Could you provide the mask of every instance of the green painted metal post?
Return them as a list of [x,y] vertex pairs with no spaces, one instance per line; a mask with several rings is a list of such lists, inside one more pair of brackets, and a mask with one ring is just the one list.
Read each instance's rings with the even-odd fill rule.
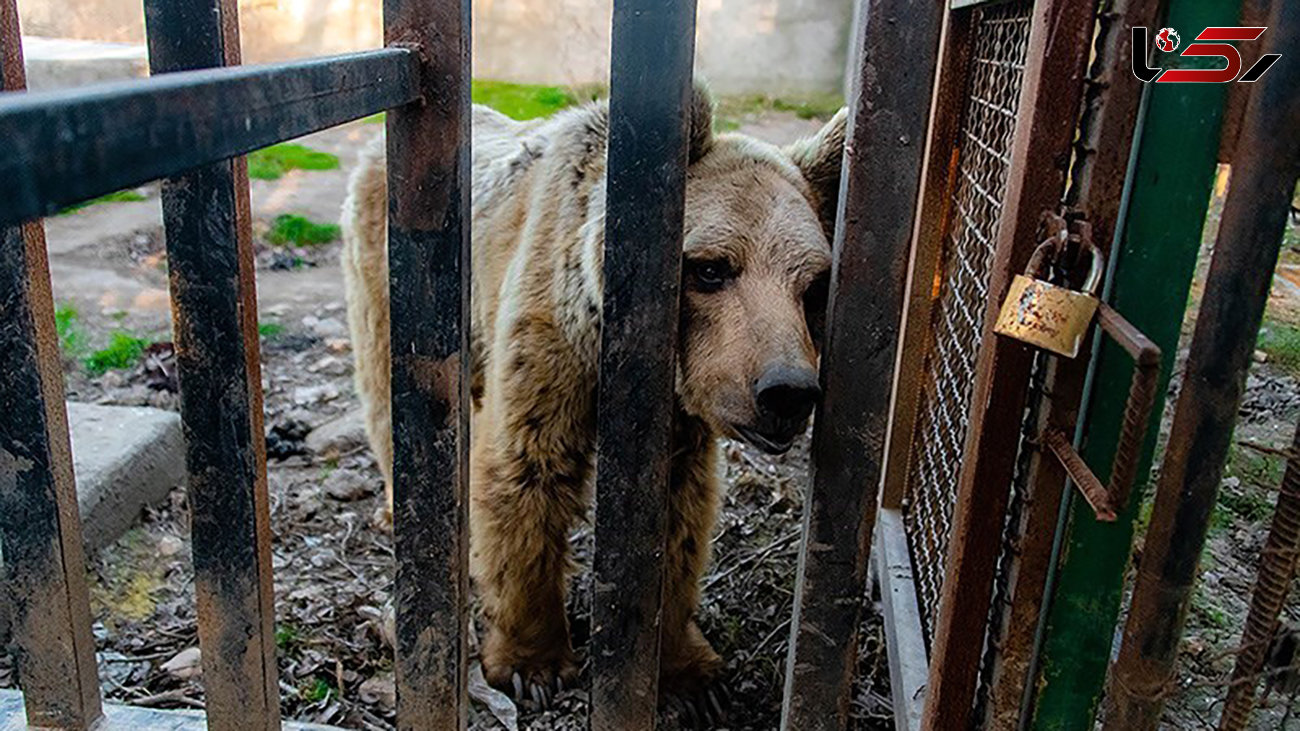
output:
[[[1115,250],[1119,258],[1111,284],[1110,304],[1159,345],[1164,355],[1155,413],[1160,414],[1174,360],[1214,178],[1227,85],[1218,84],[1153,84],[1149,95],[1123,236]],[[1055,579],[1055,593],[1041,650],[1039,686],[1031,727],[1037,730],[1092,729],[1110,658],[1138,510],[1144,497],[1158,430],[1150,430],[1139,464],[1139,481],[1128,506],[1116,523],[1098,523],[1086,502],[1073,500]],[[1084,413],[1088,426],[1082,454],[1105,483],[1118,439],[1133,365],[1120,347],[1107,340],[1099,353],[1091,397]],[[1170,0],[1165,26],[1175,27],[1188,42],[1205,27],[1237,25],[1241,0]],[[1161,54],[1160,65],[1173,67],[1174,55]],[[1128,74],[1122,83],[1142,83]]]

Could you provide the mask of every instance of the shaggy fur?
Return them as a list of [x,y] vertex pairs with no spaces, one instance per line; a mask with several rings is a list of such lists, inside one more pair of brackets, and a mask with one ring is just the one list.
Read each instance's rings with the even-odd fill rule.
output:
[[[472,426],[471,487],[471,563],[490,628],[482,650],[486,677],[494,686],[509,687],[516,672],[527,682],[551,686],[577,672],[565,612],[569,533],[590,504],[602,285],[607,106],[600,102],[525,124],[478,106],[473,114],[473,327],[476,397]],[[772,416],[755,395],[758,382],[774,371],[815,378],[815,339],[831,257],[825,231],[834,212],[844,134],[843,111],[816,137],[782,150],[741,135],[711,135],[711,103],[697,90],[692,106],[691,163],[688,174],[678,380],[661,663],[665,690],[693,690],[713,680],[723,664],[693,620],[719,502],[716,438],[720,433],[749,439],[771,452],[782,451],[807,422],[807,412]],[[343,217],[345,281],[358,384],[370,438],[391,497],[392,452],[389,395],[389,331],[385,164],[382,138],[367,148],[352,179]]]

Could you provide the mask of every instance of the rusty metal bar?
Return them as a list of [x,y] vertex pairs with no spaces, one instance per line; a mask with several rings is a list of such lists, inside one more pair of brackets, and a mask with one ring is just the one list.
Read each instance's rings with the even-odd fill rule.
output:
[[[203,166],[163,182],[162,197],[188,473],[196,599],[208,722],[211,730],[276,729],[280,727],[269,522],[253,246],[246,163],[242,158]],[[146,0],[145,11],[152,74],[166,74],[240,63],[237,5],[235,0]]]
[[[1173,678],[1177,650],[1211,513],[1214,507],[1258,329],[1261,322],[1300,165],[1300,97],[1293,92],[1300,83],[1300,66],[1293,63],[1276,69],[1259,81],[1249,105],[1236,152],[1236,173],[1227,198],[1184,373],[1133,598],[1118,659],[1113,663],[1105,728],[1139,731],[1156,727]],[[1275,3],[1269,25],[1268,50],[1280,52],[1300,46],[1300,3]]]
[[902,321],[888,431],[880,500],[881,508],[900,509],[905,499],[913,438],[919,410],[926,356],[932,341],[932,311],[939,293],[936,279],[945,237],[950,228],[953,211],[953,194],[958,178],[957,141],[966,94],[971,38],[971,13],[945,13],[924,156],[908,267],[905,311]]
[[[61,356],[57,340],[43,225],[34,221],[26,225],[0,228],[0,413],[7,415],[0,422],[0,580],[7,600],[12,600],[12,630],[19,681],[23,689],[27,722],[30,726],[88,730],[102,715],[86,578],[80,519],[67,424]],[[0,0],[0,89],[14,92],[26,87],[16,0]]]
[[1045,434],[1043,440],[1045,444],[1059,460],[1066,473],[1079,489],[1096,514],[1097,521],[1114,522],[1117,517],[1114,505],[1106,488],[1086,464],[1074,448],[1069,436],[1059,430],[1051,430]]
[[384,0],[386,44],[412,48],[419,59],[419,102],[390,112],[387,123],[391,329],[391,372],[395,549],[397,560],[396,591],[398,728],[403,729],[464,729],[467,722],[468,546],[470,374],[469,328],[470,324],[470,0]]
[[694,0],[614,0],[604,271],[604,296],[598,393],[597,484],[592,632],[590,645],[593,679],[590,723],[593,731],[655,728],[659,669],[659,641],[668,489],[671,469],[674,400],[679,290],[688,150],[696,4]]
[[1150,424],[1150,419],[1158,388],[1162,350],[1111,307],[1103,303],[1098,312],[1099,325],[1134,359],[1135,367],[1107,488],[1112,504],[1116,510],[1122,510],[1127,504],[1136,477],[1138,458]]
[[862,607],[867,593],[867,570],[882,469],[911,237],[918,191],[944,5],[936,0],[866,0],[857,14],[856,49],[858,63],[851,98],[827,318],[827,335],[820,366],[824,398],[814,423],[811,484],[806,500],[784,696],[783,729],[847,729]]
[[991,329],[1014,274],[1022,270],[1036,247],[1041,211],[1055,209],[1064,195],[1070,145],[1073,141],[1094,28],[1093,4],[1055,0],[1034,5],[1017,122],[983,328],[986,334],[976,363],[975,382],[938,619],[931,654],[931,668],[923,726],[930,730],[964,728],[970,723],[981,659],[988,630],[988,616],[1010,485],[1014,470],[1027,384],[1033,358],[1031,350],[1021,343],[991,335]]
[[0,225],[8,225],[55,212],[64,206],[237,155],[403,104],[416,98],[416,60],[410,50],[395,48],[343,56],[244,68],[202,69],[155,78],[97,85],[75,89],[0,96],[0,181]]
[[1279,628],[1280,612],[1288,599],[1300,555],[1300,423],[1292,440],[1291,456],[1287,463],[1269,533],[1261,553],[1250,609],[1239,645],[1239,649],[1219,726],[1220,731],[1242,731],[1246,727],[1255,704],[1255,694],[1263,670],[1265,656]]

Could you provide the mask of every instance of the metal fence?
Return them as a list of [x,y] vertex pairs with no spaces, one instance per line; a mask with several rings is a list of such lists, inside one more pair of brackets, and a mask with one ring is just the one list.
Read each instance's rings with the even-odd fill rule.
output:
[[975,366],[983,334],[997,233],[1001,221],[1029,33],[1032,2],[1021,0],[1005,5],[973,9],[973,47],[970,58],[967,100],[962,114],[956,188],[952,198],[952,224],[943,244],[936,281],[937,299],[932,313],[930,350],[925,359],[919,411],[915,427],[904,514],[916,572],[919,595],[927,637],[932,637],[937,620],[945,566],[975,380]]
[[[391,262],[394,447],[398,727],[464,729],[467,715],[467,578],[470,57],[469,0],[384,0],[387,48],[339,57],[241,68],[236,0],[145,0],[153,78],[68,91],[0,95],[0,411],[0,523],[6,579],[15,599],[13,630],[28,721],[35,726],[90,728],[105,714],[99,691],[45,246],[38,218],[77,202],[161,177],[192,514],[195,582],[209,729],[276,729],[280,722],[252,245],[244,153],[388,109],[389,247]],[[667,483],[687,126],[695,8],[692,0],[616,0],[605,270],[606,292],[600,391],[591,728],[640,729],[655,726],[659,600]],[[859,15],[857,37],[861,54],[851,106],[846,183],[842,186],[823,377],[827,395],[818,416],[785,699],[785,726],[808,730],[846,727],[875,503],[885,430],[929,88],[903,62],[870,67],[867,59],[911,57],[913,37],[932,50],[937,38],[937,11],[905,0],[869,0]],[[0,66],[6,91],[24,88],[15,0],[0,0]],[[874,16],[915,20],[911,23],[866,23]]]

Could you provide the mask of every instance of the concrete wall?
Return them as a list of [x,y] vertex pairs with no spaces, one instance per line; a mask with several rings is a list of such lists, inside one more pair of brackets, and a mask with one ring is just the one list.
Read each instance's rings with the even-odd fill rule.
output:
[[[853,0],[699,0],[697,70],[721,93],[791,94],[839,91],[843,81]],[[538,83],[573,84],[605,81],[609,62],[609,31],[612,0],[474,0],[475,73],[478,77]],[[377,47],[382,43],[381,0],[239,0],[245,60],[250,63],[345,52]],[[32,35],[143,44],[142,0],[17,0],[25,34]]]

